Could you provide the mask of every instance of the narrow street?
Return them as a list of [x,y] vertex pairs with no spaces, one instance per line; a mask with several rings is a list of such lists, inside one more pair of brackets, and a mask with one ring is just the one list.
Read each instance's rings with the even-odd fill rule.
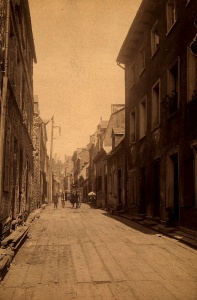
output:
[[123,300],[142,299],[146,300],[197,299],[197,252],[193,249],[176,241],[131,221],[111,216],[102,210],[90,209],[89,205],[82,203],[81,209],[72,209],[68,201],[65,208],[58,207],[55,211],[51,205],[44,210],[39,219],[34,220],[29,231],[29,237],[16,255],[13,261],[9,271],[0,285],[0,300],[23,300],[28,299],[32,300],[95,299],[119,299]]

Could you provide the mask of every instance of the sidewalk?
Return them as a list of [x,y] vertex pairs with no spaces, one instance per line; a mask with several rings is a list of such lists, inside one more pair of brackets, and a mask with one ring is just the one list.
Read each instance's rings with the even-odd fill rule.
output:
[[41,208],[37,209],[31,213],[30,214],[27,219],[25,223],[21,226],[17,227],[16,230],[12,231],[11,234],[1,241],[0,254],[0,282],[6,274],[15,255],[27,237],[29,229],[29,227],[34,220],[40,217],[41,212],[42,212],[46,205],[43,205]]
[[133,221],[142,225],[150,228],[167,236],[175,239],[180,242],[188,245],[195,249],[197,249],[197,232],[181,227],[177,228],[173,227],[167,227],[163,225],[156,221],[150,220],[144,220],[143,218],[139,217],[135,217],[122,212],[115,212],[114,216],[115,215]]

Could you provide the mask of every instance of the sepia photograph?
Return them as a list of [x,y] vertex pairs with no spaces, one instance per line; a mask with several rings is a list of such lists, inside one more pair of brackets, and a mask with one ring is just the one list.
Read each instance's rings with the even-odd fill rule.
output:
[[182,300],[197,300],[197,0],[0,0],[0,300]]

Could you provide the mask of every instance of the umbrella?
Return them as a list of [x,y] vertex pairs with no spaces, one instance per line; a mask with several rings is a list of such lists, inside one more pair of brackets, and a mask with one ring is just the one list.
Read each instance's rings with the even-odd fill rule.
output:
[[96,196],[96,193],[92,191],[93,192],[89,192],[88,195],[89,196]]

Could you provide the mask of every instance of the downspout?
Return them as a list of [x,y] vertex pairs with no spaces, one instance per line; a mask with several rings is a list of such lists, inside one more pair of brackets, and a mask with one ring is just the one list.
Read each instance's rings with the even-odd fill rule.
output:
[[2,90],[1,103],[1,110],[0,139],[1,143],[0,144],[0,205],[3,197],[3,179],[4,159],[5,159],[4,155],[5,135],[6,114],[7,110],[7,93],[8,73],[8,55],[9,39],[10,19],[10,0],[7,0],[6,5],[6,18],[5,39],[5,69],[4,73]]
[[[127,141],[126,137],[127,129],[127,123],[126,121],[127,117],[126,112],[127,114],[126,109],[126,88],[125,91],[125,140],[124,144],[125,156],[125,175],[124,182],[125,198],[125,210],[128,211],[128,183],[127,185],[128,181],[128,160]],[[122,65],[118,62],[117,61],[117,65],[125,71],[126,70],[125,67],[121,66]],[[124,71],[124,75],[126,76],[125,73]],[[125,76],[125,80],[126,82],[126,78]]]

